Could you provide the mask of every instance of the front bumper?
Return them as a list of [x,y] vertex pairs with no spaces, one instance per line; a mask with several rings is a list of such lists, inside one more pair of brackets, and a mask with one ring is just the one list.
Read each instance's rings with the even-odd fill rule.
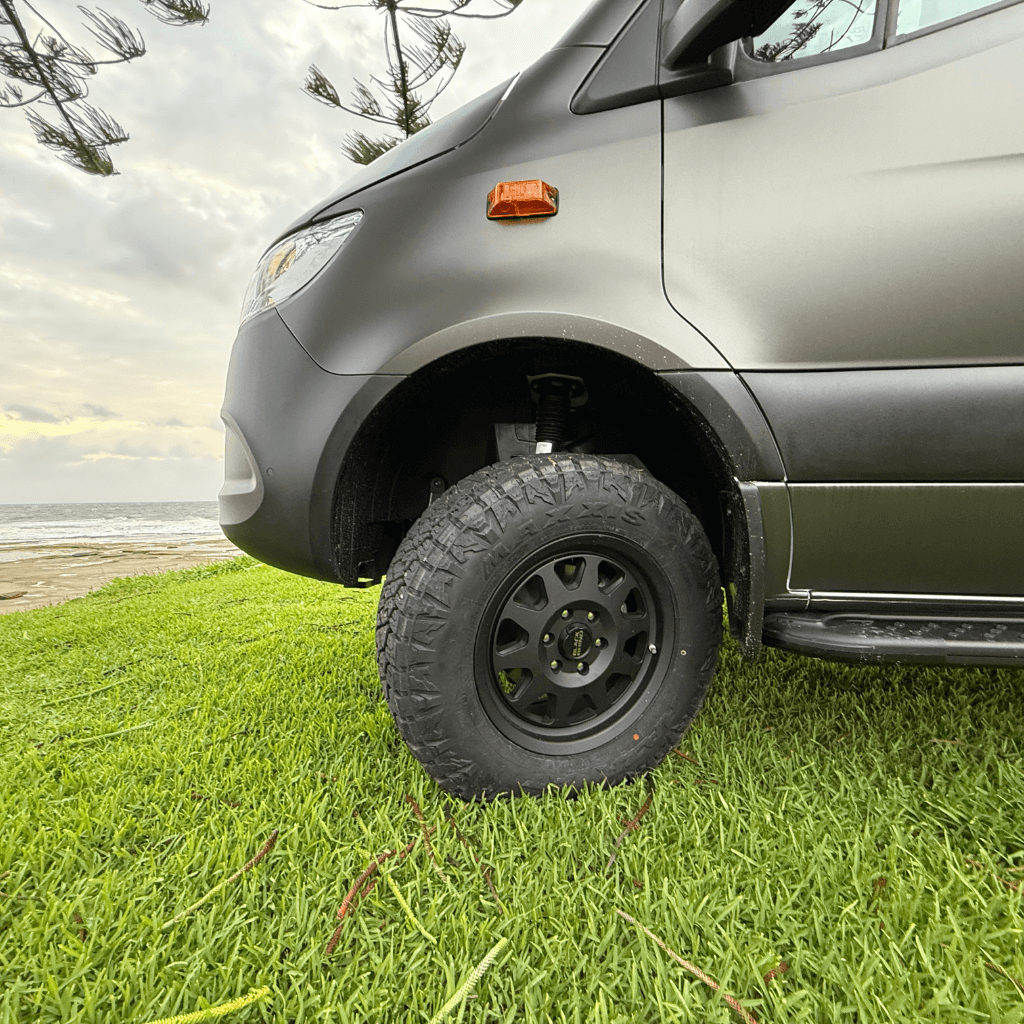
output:
[[340,375],[327,372],[312,360],[288,329],[274,308],[243,324],[236,338],[230,359],[222,418],[226,426],[225,483],[219,495],[221,529],[234,544],[263,562],[294,573],[335,582],[345,582],[338,571],[333,542],[333,510],[336,485],[351,441],[369,412],[403,377],[399,375]]

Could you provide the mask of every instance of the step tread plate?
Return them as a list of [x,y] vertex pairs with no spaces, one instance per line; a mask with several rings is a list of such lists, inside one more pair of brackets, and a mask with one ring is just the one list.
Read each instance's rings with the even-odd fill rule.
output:
[[893,662],[934,664],[1024,665],[1024,619],[881,615],[875,616],[853,613],[778,612],[765,614],[762,637],[765,644],[819,657],[860,662]]

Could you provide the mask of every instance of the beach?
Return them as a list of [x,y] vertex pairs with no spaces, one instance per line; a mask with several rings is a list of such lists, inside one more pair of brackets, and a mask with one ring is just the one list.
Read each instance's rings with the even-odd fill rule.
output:
[[229,559],[243,553],[225,538],[219,526],[216,500],[177,502],[127,502],[43,504],[0,504],[0,614],[49,606],[85,595],[118,577],[155,574]]
[[82,596],[118,577],[160,573],[232,558],[243,553],[225,538],[205,537],[147,542],[102,542],[90,541],[59,547],[50,544],[0,545],[0,614],[44,607]]

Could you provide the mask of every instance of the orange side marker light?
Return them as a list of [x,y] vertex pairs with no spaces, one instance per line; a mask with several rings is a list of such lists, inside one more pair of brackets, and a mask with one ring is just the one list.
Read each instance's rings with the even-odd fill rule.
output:
[[524,181],[499,182],[487,197],[487,215],[489,219],[544,216],[556,215],[558,209],[558,190],[540,179]]

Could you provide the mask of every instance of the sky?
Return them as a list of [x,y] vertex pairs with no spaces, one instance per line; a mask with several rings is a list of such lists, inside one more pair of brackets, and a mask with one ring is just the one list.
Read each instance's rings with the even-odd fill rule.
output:
[[[102,7],[142,32],[148,53],[130,64],[101,67],[89,83],[89,101],[116,119],[132,138],[108,150],[119,174],[104,179],[72,169],[36,142],[22,110],[0,110],[0,503],[214,500],[223,478],[223,427],[219,418],[228,361],[245,287],[260,255],[283,228],[361,169],[341,151],[345,135],[358,128],[373,138],[388,132],[384,127],[318,103],[300,90],[311,63],[327,74],[349,107],[356,79],[386,78],[383,14],[367,7],[325,11],[301,0],[210,0],[211,18],[204,27],[163,26],[136,0],[104,0]],[[555,43],[591,0],[527,0],[503,20],[449,19],[466,50],[461,66],[429,112],[435,121],[529,65]],[[71,39],[101,57],[74,0],[35,0],[34,5]],[[473,0],[469,12],[492,13],[500,8],[490,0]],[[436,0],[424,0],[423,7],[443,8]]]

